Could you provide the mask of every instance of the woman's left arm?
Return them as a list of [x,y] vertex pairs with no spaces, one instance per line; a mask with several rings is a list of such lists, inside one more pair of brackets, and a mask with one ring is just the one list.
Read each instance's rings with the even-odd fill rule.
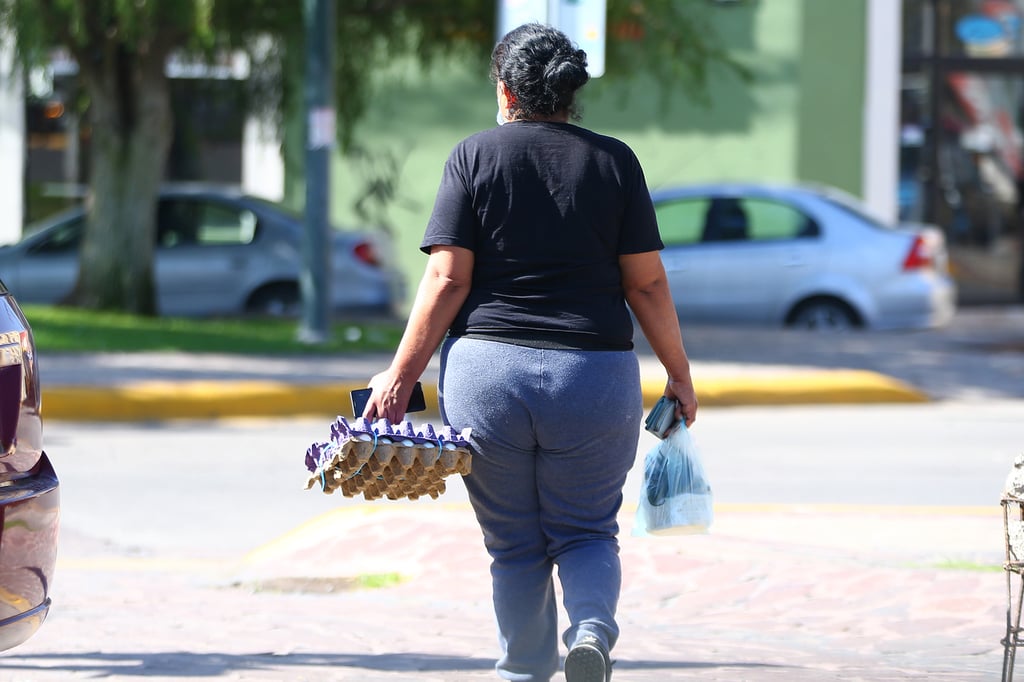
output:
[[390,367],[372,378],[368,384],[373,391],[362,416],[372,419],[383,418],[397,424],[403,417],[415,382],[419,379],[465,300],[470,290],[475,257],[470,249],[452,246],[434,246],[431,250],[423,277],[419,285],[404,333]]
[[665,395],[676,399],[679,403],[678,415],[688,426],[695,422],[698,404],[690,372],[689,360],[684,347],[676,310],[662,262],[657,251],[619,256],[619,262],[625,298],[636,317],[651,347],[668,374]]

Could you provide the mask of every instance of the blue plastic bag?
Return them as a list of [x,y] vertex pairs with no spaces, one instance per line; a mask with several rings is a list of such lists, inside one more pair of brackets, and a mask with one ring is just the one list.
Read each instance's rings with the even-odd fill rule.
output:
[[699,534],[708,532],[713,520],[713,506],[712,491],[705,474],[700,454],[689,431],[684,425],[680,425],[646,454],[644,462],[644,477],[633,530],[634,536]]

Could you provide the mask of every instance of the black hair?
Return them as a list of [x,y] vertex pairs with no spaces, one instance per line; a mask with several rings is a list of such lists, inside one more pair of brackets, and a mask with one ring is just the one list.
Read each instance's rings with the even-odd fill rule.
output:
[[505,35],[492,52],[490,75],[493,82],[503,81],[514,98],[513,110],[517,119],[543,118],[564,113],[575,119],[580,118],[575,105],[575,94],[589,79],[586,53],[574,45],[564,33],[552,27],[538,23],[528,23],[514,29]]

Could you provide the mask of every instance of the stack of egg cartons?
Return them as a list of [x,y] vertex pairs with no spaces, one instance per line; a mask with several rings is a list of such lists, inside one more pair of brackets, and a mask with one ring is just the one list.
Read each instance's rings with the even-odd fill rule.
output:
[[423,496],[437,497],[445,491],[445,478],[452,474],[468,475],[471,468],[471,455],[468,443],[470,428],[457,432],[448,425],[437,432],[431,424],[422,425],[417,431],[408,420],[396,426],[383,419],[371,423],[363,417],[351,424],[340,415],[331,426],[331,439],[325,443],[314,443],[307,451],[305,460],[307,468],[311,473],[307,480],[306,490],[318,485],[328,495],[339,489],[347,498],[362,494],[366,500],[385,498],[394,500],[406,497],[413,500]]

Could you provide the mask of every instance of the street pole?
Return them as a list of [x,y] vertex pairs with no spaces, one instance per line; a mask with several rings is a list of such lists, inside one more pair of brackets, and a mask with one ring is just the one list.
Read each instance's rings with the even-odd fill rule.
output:
[[930,0],[922,9],[929,12],[930,21],[928,39],[929,48],[927,52],[929,60],[928,74],[930,95],[928,116],[930,125],[925,139],[927,156],[926,166],[928,170],[925,185],[924,221],[936,225],[940,224],[941,178],[942,114],[943,83],[946,73],[940,65],[940,58],[945,55],[943,36],[943,22],[947,20],[947,7],[944,0]]
[[300,289],[302,304],[302,319],[298,334],[298,340],[312,344],[325,343],[329,338],[330,244],[329,223],[330,160],[335,138],[335,113],[333,99],[333,38],[335,30],[334,0],[303,0],[306,44],[305,99],[306,123],[306,179],[305,226],[302,252],[303,265]]

